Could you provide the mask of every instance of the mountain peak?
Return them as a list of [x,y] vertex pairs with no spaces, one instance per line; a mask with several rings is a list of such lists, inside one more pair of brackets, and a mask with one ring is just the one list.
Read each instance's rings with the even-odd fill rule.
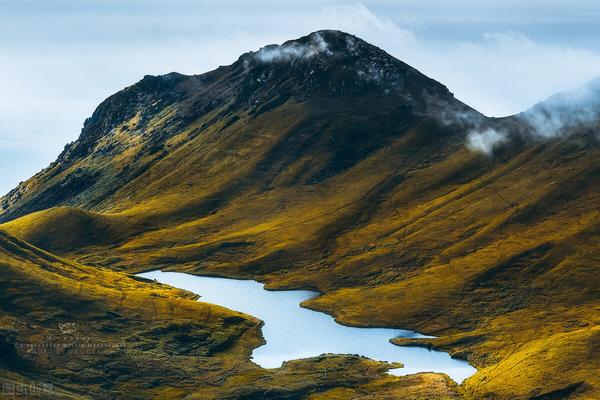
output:
[[266,63],[277,62],[306,61],[316,58],[330,58],[349,55],[355,53],[360,48],[364,48],[368,47],[382,51],[351,34],[334,30],[320,30],[294,40],[287,41],[280,45],[274,44],[265,46],[255,52],[250,52],[243,55],[241,59],[247,63],[254,61]]
[[[327,154],[318,166],[305,173],[304,181],[317,182],[350,167],[412,126],[439,122],[440,113],[476,113],[453,97],[446,87],[375,46],[347,33],[330,30],[322,30],[279,45],[268,45],[257,51],[244,54],[234,63],[200,75],[187,76],[175,73],[156,76],[147,75],[140,81],[111,96],[100,104],[84,125],[78,140],[68,145],[55,162],[34,178],[40,181],[52,181],[38,198],[27,195],[30,182],[20,186],[3,198],[0,206],[8,210],[0,215],[5,219],[65,202],[95,208],[126,182],[132,181],[146,169],[168,156],[174,148],[196,137],[226,131],[237,137],[241,137],[237,129],[248,125],[256,129],[256,120],[284,120],[293,114],[298,119],[284,142],[286,146],[301,146],[289,151],[290,157],[306,157],[310,154]],[[116,158],[120,159],[114,168],[111,160]],[[330,112],[321,115],[324,107]],[[355,116],[359,120],[350,123]]]
[[304,99],[317,92],[329,95],[361,94],[370,93],[380,96],[394,95],[403,98],[405,103],[415,105],[418,109],[425,110],[432,103],[447,105],[455,102],[454,97],[445,86],[434,80],[429,78],[407,64],[397,59],[383,50],[351,34],[334,30],[320,30],[294,40],[287,41],[280,45],[267,45],[257,51],[245,53],[231,67],[242,76],[247,88],[243,93],[245,96],[267,86],[292,93],[294,97]]
[[[375,80],[380,80],[385,77],[400,72],[407,77],[427,78],[418,71],[379,48],[351,34],[335,30],[320,30],[296,39],[287,41],[280,45],[276,44],[267,45],[254,52],[249,52],[242,55],[239,60],[245,68],[262,67],[266,64],[286,67],[303,65],[312,67],[316,66],[331,67],[337,66],[347,70],[353,70],[359,73],[359,78],[371,78]],[[287,69],[288,73],[294,73],[298,71]]]

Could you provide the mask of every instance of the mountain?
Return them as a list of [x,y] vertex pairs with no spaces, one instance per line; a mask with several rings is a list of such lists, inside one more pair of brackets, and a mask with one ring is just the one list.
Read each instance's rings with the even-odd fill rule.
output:
[[[598,350],[600,346],[600,293],[595,283],[598,270],[600,182],[598,118],[581,119],[547,135],[540,131],[533,114],[554,121],[582,108],[577,102],[549,100],[520,115],[501,119],[489,119],[454,98],[447,88],[359,38],[338,31],[320,31],[302,38],[242,55],[235,63],[205,74],[150,76],[105,100],[85,123],[79,140],[68,145],[55,162],[2,198],[1,230],[70,261],[118,275],[158,268],[192,273],[259,279],[272,288],[313,288],[323,293],[305,305],[331,314],[344,324],[411,328],[437,337],[432,339],[397,340],[397,344],[433,346],[470,361],[479,371],[461,385],[460,392],[467,398],[512,399],[595,398],[600,391]],[[488,155],[469,150],[468,138],[491,131],[503,136]],[[425,390],[433,391],[435,385],[428,381]]]
[[[426,114],[439,114],[440,110],[469,113],[473,111],[455,99],[446,88],[377,48],[357,38],[327,30],[278,46],[268,46],[255,53],[244,54],[233,64],[199,76],[186,76],[174,73],[156,77],[149,76],[104,101],[85,123],[80,138],[66,147],[55,163],[4,197],[1,204],[2,219],[6,220],[58,205],[82,206],[91,210],[106,210],[128,198],[136,197],[135,183],[153,179],[147,172],[159,165],[176,180],[168,186],[188,185],[188,177],[173,174],[175,159],[183,158],[187,163],[199,167],[190,168],[190,176],[206,173],[195,169],[210,164],[215,173],[227,173],[224,179],[231,180],[229,168],[239,153],[256,163],[254,174],[262,174],[265,186],[285,169],[295,163],[296,173],[290,179],[317,183],[348,169],[399,136],[426,123]],[[222,166],[209,157],[220,157],[222,152],[229,152],[231,160],[222,160]],[[364,115],[356,115],[353,111],[367,107]],[[313,157],[312,161],[302,168],[303,160]]]

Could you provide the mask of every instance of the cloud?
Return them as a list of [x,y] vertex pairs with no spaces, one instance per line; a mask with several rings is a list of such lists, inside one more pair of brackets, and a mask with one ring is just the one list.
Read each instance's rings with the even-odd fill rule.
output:
[[382,45],[390,53],[415,67],[427,75],[443,83],[461,100],[485,114],[489,116],[503,116],[515,114],[529,108],[541,100],[557,92],[572,89],[600,75],[600,54],[588,49],[541,43],[522,33],[511,31],[504,32],[483,32],[479,40],[459,41],[438,39],[434,40],[418,37],[412,45],[399,45],[390,37]]
[[320,34],[318,33],[312,35],[309,43],[303,44],[294,43],[277,46],[279,45],[274,45],[261,48],[255,55],[257,59],[263,62],[267,62],[288,61],[292,59],[309,59],[319,54],[328,53],[329,51],[329,46]]
[[536,43],[524,34],[517,31],[509,31],[502,32],[486,32],[482,34],[484,41],[490,46],[498,50],[503,49],[512,51],[517,48],[533,50],[536,48]]
[[[360,2],[348,5],[329,5],[324,7],[319,21],[322,28],[338,29],[352,33],[382,48],[394,56],[444,84],[461,100],[489,116],[507,116],[526,110],[541,100],[557,92],[572,89],[600,75],[600,53],[586,48],[535,39],[525,33],[512,29],[481,31],[468,37],[456,36],[454,30],[448,31],[439,27],[440,20],[434,20],[432,25],[430,14],[407,13],[396,15],[375,12],[376,6],[369,8]],[[482,19],[490,23],[494,16],[482,6],[478,6],[479,17],[470,16],[464,8],[462,18],[452,14],[452,7],[446,9],[448,17],[443,23],[449,20],[458,25],[476,24]],[[443,6],[430,3],[424,10]],[[483,26],[501,27],[487,22]],[[457,32],[464,27],[452,26]],[[520,26],[528,28],[524,20]],[[414,10],[419,10],[419,6],[413,4]],[[515,19],[518,13],[511,13]]]
[[600,121],[600,78],[599,78],[575,90],[554,95],[545,101],[518,116],[521,120],[530,125],[532,134],[537,137],[548,138],[569,134],[581,126],[589,126]]
[[395,41],[401,41],[403,44],[415,41],[415,35],[410,29],[402,28],[395,22],[391,19],[379,16],[374,13],[362,3],[355,3],[353,4],[324,6],[322,13],[323,22],[330,28],[349,32],[359,36],[364,35],[379,35],[389,35],[393,36]]
[[506,134],[493,129],[487,129],[483,131],[473,131],[468,134],[466,145],[469,150],[481,153],[488,155],[492,154],[493,150],[503,143],[507,141],[508,139]]

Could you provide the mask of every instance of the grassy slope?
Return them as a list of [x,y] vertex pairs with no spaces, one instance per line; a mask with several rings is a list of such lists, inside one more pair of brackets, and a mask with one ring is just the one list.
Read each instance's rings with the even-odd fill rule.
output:
[[[220,379],[231,366],[238,365],[261,340],[257,330],[258,321],[216,306],[195,302],[191,294],[156,284],[151,285],[134,280],[123,274],[89,267],[61,259],[0,232],[1,299],[0,304],[3,345],[13,353],[13,357],[6,359],[2,369],[19,373],[26,382],[50,382],[73,398],[147,398],[153,387],[158,386],[165,390],[164,398],[170,398],[169,392],[188,392],[200,382]],[[58,324],[76,322],[76,333],[65,334]],[[102,347],[93,351],[81,348],[89,343]],[[67,348],[42,347],[65,343],[70,344]],[[199,345],[189,346],[192,340],[200,341]],[[25,346],[18,344],[33,344],[34,348]]]
[[[162,152],[147,151],[142,140],[169,129],[169,121],[186,110],[186,104],[173,104],[144,119],[137,114],[113,127],[91,153],[64,165],[56,164],[22,185],[15,205],[5,203],[7,212],[20,212],[67,186],[80,171],[120,183],[116,187],[100,182],[56,203],[87,208],[54,208],[7,222],[1,228],[44,248],[91,265],[132,272],[158,267],[195,273],[259,278],[273,287],[316,287],[325,294],[306,305],[332,313],[343,323],[408,327],[441,336],[429,343],[466,358],[481,370],[463,385],[467,394],[477,398],[595,398],[599,393],[597,348],[600,296],[597,286],[600,179],[597,141],[577,134],[573,138],[509,146],[493,160],[464,150],[464,132],[420,119],[415,121],[398,111],[398,102],[369,93],[363,96],[336,98],[323,94],[300,102],[291,99],[259,113],[248,108],[232,111],[228,102],[188,121],[164,142]],[[132,179],[118,181],[126,169],[142,166]]]
[[[141,282],[120,273],[86,266],[59,258],[6,234],[0,232],[0,348],[2,355],[0,362],[0,378],[4,382],[27,385],[49,383],[53,385],[51,397],[59,399],[146,399],[150,398],[171,399],[187,398],[218,399],[234,398],[299,399],[312,394],[336,389],[341,385],[346,388],[376,385],[367,392],[376,397],[390,390],[401,392],[416,390],[412,381],[427,382],[428,376],[390,379],[384,376],[387,365],[352,356],[325,356],[289,363],[277,369],[265,370],[249,362],[250,351],[261,343],[258,320],[217,306],[195,301],[192,294],[152,282]],[[446,398],[458,398],[456,388],[448,378],[438,378],[430,387]],[[75,331],[63,331],[59,324],[75,322]],[[385,382],[385,390],[376,386]]]
[[[307,305],[333,313],[344,323],[409,327],[444,336],[433,344],[468,359],[481,370],[463,386],[476,396],[527,397],[563,390],[594,397],[599,383],[591,372],[599,367],[592,350],[598,346],[598,290],[594,284],[598,259],[598,170],[590,167],[598,150],[560,141],[515,150],[496,164],[463,150],[448,154],[419,153],[417,136],[409,133],[344,173],[318,185],[281,185],[265,192],[254,184],[211,214],[197,218],[188,217],[190,207],[204,197],[172,179],[160,195],[148,196],[166,183],[143,176],[144,187],[123,188],[134,207],[118,200],[112,214],[93,214],[73,209],[54,209],[7,223],[2,228],[90,263],[133,271],[159,266],[197,273],[260,277],[274,287],[315,287],[327,293]],[[105,251],[97,240],[92,256],[82,232],[108,232],[116,232],[118,245]],[[177,159],[183,162],[190,156],[183,147],[147,173],[161,176]],[[185,185],[192,188],[206,179],[201,168],[198,172],[186,169]],[[162,227],[145,231],[143,227],[158,219]],[[283,177],[293,172],[293,164],[279,175]],[[85,220],[85,230],[71,228],[80,224],[81,219]],[[178,203],[172,200],[171,191],[177,193]],[[224,185],[217,178],[211,184]],[[149,202],[139,202],[147,195]]]

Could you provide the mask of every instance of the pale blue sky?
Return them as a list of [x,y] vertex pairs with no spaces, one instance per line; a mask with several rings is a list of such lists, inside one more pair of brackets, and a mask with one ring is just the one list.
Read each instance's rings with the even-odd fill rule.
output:
[[5,192],[51,162],[67,143],[78,137],[83,121],[104,98],[148,74],[161,74],[174,71],[190,74],[203,72],[234,61],[243,52],[297,37],[319,29],[342,29],[368,40],[448,86],[458,98],[489,115],[506,115],[520,111],[556,92],[578,86],[600,74],[600,2],[588,0],[505,1],[441,0],[372,1],[239,1],[149,0],[0,0],[0,192]]

